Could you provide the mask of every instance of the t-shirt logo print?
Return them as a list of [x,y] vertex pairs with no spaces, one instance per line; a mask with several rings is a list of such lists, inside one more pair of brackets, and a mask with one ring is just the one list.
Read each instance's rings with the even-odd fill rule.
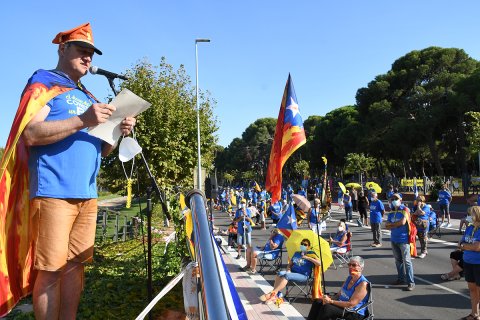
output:
[[67,104],[72,105],[76,107],[76,115],[80,115],[84,113],[92,104],[93,103],[89,100],[83,100],[78,98],[74,95],[67,94],[66,99]]

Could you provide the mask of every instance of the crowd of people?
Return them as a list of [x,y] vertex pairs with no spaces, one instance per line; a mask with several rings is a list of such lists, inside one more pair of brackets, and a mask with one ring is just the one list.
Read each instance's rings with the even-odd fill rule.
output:
[[[372,233],[372,247],[382,247],[382,227],[390,231],[390,239],[396,272],[396,278],[391,285],[405,285],[404,290],[411,291],[415,289],[414,273],[412,259],[424,259],[428,254],[429,233],[435,228],[451,226],[449,206],[453,198],[445,185],[439,193],[439,217],[423,196],[417,196],[409,207],[403,200],[403,195],[392,187],[386,192],[387,204],[379,200],[379,195],[374,189],[357,191],[354,187],[338,194],[338,207],[345,209],[345,218],[337,223],[336,233],[327,238],[331,245],[331,253],[345,253],[347,249],[347,235],[351,234],[346,223],[352,221],[352,212],[357,211],[359,216],[358,226],[370,226]],[[247,189],[249,191],[225,189],[217,201],[222,202],[222,208],[228,208],[227,194],[239,200],[238,210],[233,214],[233,224],[238,225],[237,247],[238,251],[237,258],[240,258],[241,250],[245,245],[247,265],[242,270],[256,274],[257,259],[273,259],[283,244],[283,236],[274,228],[292,201],[292,196],[296,194],[308,198],[308,194],[303,187],[294,192],[289,184],[282,192],[282,199],[275,203],[271,203],[268,193],[263,190]],[[472,301],[472,312],[465,319],[479,319],[478,302],[480,298],[480,251],[478,226],[480,226],[480,196],[469,202],[471,206],[462,222],[466,228],[464,232],[459,226],[463,236],[457,249],[450,254],[452,270],[440,276],[443,281],[453,281],[465,276]],[[349,259],[349,274],[339,293],[332,297],[324,295],[322,299],[314,301],[307,319],[334,319],[341,315],[346,319],[363,319],[364,313],[345,313],[345,308],[354,308],[365,303],[368,295],[366,289],[368,281],[362,274],[365,263],[361,257],[356,256]],[[296,253],[289,258],[289,263],[284,270],[277,273],[272,291],[259,298],[266,303],[274,302],[278,297],[279,292],[284,289],[289,280],[304,282],[310,277],[314,267],[320,265],[319,259],[310,249],[309,239],[303,239]],[[260,228],[265,229],[268,220],[273,228],[269,238],[263,247],[252,250],[251,237],[253,218],[248,205],[256,207],[261,218],[256,219],[263,222]],[[321,186],[319,186],[311,202],[311,208],[305,213],[308,223],[306,227],[321,235],[319,223],[326,223],[320,207]],[[418,240],[420,251],[416,251],[416,240]],[[298,223],[302,220],[297,214]]]

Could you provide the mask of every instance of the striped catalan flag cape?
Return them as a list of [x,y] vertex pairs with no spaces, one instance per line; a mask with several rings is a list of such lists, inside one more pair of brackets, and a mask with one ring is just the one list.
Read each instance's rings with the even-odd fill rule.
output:
[[[31,236],[32,221],[29,212],[28,149],[21,139],[21,134],[28,123],[46,103],[58,95],[78,87],[72,81],[63,74],[44,70],[37,70],[29,80],[22,94],[19,106],[13,122],[1,162],[0,173],[0,317],[8,313],[21,298],[32,292],[36,273],[33,269],[34,247]],[[85,90],[86,94],[92,95]]]
[[306,138],[302,118],[299,112],[299,108],[292,80],[289,74],[282,99],[273,142],[268,165],[266,181],[266,190],[271,193],[271,202],[275,204],[281,197],[282,175],[282,169],[285,163],[292,154],[301,146],[306,143]]

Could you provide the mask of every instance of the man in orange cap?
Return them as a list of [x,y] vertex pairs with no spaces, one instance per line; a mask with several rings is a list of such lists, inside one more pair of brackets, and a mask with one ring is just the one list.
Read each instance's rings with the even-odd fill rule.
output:
[[[36,319],[75,319],[83,285],[84,263],[92,261],[97,212],[97,191],[96,180],[102,157],[107,155],[116,147],[88,134],[87,128],[106,122],[115,110],[115,106],[98,102],[85,88],[79,80],[88,73],[94,53],[102,54],[94,45],[90,24],[87,23],[57,35],[52,42],[58,45],[58,64],[54,70],[39,70],[34,73],[23,92],[22,97],[7,145],[5,153],[16,155],[2,160],[2,164],[1,183],[10,179],[3,179],[3,175],[10,175],[12,182],[4,188],[10,193],[11,187],[16,188],[10,195],[29,194],[31,206],[23,206],[24,201],[7,202],[7,215],[22,213],[18,219],[30,232],[19,232],[12,226],[14,236],[19,238],[18,244],[8,244],[15,247],[8,250],[19,255],[16,259],[20,270],[25,270],[17,275],[9,273],[9,278],[20,278],[27,273],[27,280],[19,281],[22,286],[12,280],[7,289],[7,295],[13,296],[13,305],[24,295],[31,291],[31,283],[35,279],[33,290],[33,305]],[[124,135],[130,134],[135,122],[134,118],[126,117],[119,127]],[[37,272],[36,280],[28,266],[22,265],[26,261],[32,263]],[[28,257],[20,256],[22,252],[29,252]],[[10,166],[10,162],[15,162],[15,166]],[[28,212],[32,219],[30,224]]]

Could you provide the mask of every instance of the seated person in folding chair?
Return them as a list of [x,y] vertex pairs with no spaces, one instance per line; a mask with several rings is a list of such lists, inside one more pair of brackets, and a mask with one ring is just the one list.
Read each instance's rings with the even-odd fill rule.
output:
[[321,266],[320,261],[314,251],[310,251],[311,244],[309,239],[302,239],[300,247],[300,251],[295,252],[288,265],[286,271],[280,271],[275,278],[273,289],[270,293],[265,294],[260,297],[260,300],[268,302],[274,302],[277,298],[277,293],[281,290],[285,288],[289,280],[301,283],[306,283],[311,276],[314,266]]
[[330,242],[331,246],[330,248],[332,252],[343,253],[347,252],[347,244],[348,232],[347,232],[345,223],[342,221],[340,221],[337,228],[337,232],[333,238],[330,237]]
[[350,259],[348,264],[349,268],[349,275],[342,286],[341,290],[332,298],[325,294],[321,300],[315,300],[313,303],[310,311],[307,320],[335,320],[338,318],[342,318],[348,320],[356,320],[363,319],[367,316],[366,312],[367,308],[360,309],[356,312],[349,311],[349,309],[355,309],[363,306],[367,304],[369,300],[368,288],[367,287],[369,282],[362,274],[364,267],[364,260],[359,256],[355,256]]
[[273,260],[279,255],[280,251],[272,251],[278,249],[282,250],[284,238],[279,232],[276,228],[271,231],[271,234],[262,250],[258,247],[254,250],[248,247],[246,255],[247,265],[242,269],[245,271],[249,271],[252,273],[256,273],[257,259],[262,259]]

